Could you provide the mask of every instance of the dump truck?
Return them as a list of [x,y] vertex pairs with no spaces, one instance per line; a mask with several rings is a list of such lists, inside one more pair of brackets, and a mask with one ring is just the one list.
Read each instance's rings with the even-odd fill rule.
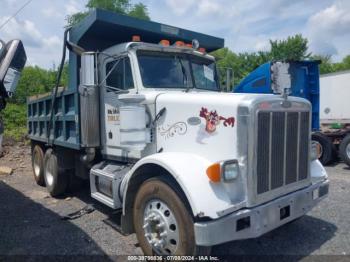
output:
[[[316,148],[318,157],[323,165],[328,165],[335,161],[340,156],[350,167],[350,121],[349,110],[347,106],[348,83],[350,79],[350,75],[349,71],[328,74],[320,76],[319,69],[320,61],[307,60],[303,61],[272,61],[265,63],[258,67],[247,76],[233,89],[235,93],[260,93],[271,94],[276,92],[273,88],[273,83],[277,78],[277,74],[286,74],[289,79],[290,89],[291,96],[301,97],[309,100],[312,106],[312,142]],[[273,71],[277,64],[285,64],[288,68],[288,72]]]
[[149,21],[144,21],[98,9],[91,12],[81,23],[65,32],[64,48],[69,47],[69,87],[56,87],[52,93],[28,98],[28,134],[31,141],[34,178],[39,185],[45,186],[52,196],[63,194],[77,178],[89,180],[92,198],[113,209],[120,211],[120,231],[124,234],[136,233],[140,245],[145,255],[184,255],[209,254],[211,246],[234,240],[254,238],[303,216],[328,195],[329,182],[326,171],[317,159],[310,143],[311,121],[311,105],[307,100],[290,96],[281,88],[281,94],[243,94],[221,93],[215,61],[209,53],[225,46],[223,39],[176,27]]

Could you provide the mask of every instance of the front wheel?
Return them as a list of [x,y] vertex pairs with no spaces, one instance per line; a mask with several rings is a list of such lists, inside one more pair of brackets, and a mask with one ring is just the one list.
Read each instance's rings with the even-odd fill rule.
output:
[[144,182],[141,186],[136,196],[133,214],[135,231],[141,247],[145,255],[207,255],[210,251],[210,247],[202,247],[196,246],[193,225],[193,219],[185,205],[176,192],[166,183],[157,179],[151,179]]

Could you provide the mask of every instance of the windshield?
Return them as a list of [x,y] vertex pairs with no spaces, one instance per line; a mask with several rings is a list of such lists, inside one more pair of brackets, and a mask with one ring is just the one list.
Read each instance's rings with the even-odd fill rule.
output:
[[138,51],[138,58],[143,84],[146,88],[185,88],[183,89],[195,88],[215,91],[219,90],[215,66],[215,62],[210,60],[193,55],[183,54],[146,51]]

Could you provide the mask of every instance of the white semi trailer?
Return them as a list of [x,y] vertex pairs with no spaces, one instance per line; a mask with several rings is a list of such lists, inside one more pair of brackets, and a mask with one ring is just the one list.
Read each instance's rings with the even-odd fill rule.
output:
[[340,155],[343,161],[350,166],[350,105],[349,101],[350,89],[350,70],[322,75],[320,77],[320,126],[323,134],[327,136],[330,142],[331,149],[334,155]]
[[188,255],[209,253],[211,246],[233,240],[257,237],[304,215],[327,196],[329,182],[326,173],[310,144],[311,104],[302,98],[289,97],[283,86],[274,86],[281,91],[279,95],[233,94],[221,93],[214,58],[206,52],[223,47],[223,40],[171,26],[134,19],[100,10],[96,10],[76,27],[70,30],[70,41],[66,43],[70,48],[70,87],[56,90],[51,94],[28,98],[28,125],[32,146],[34,177],[38,184],[46,186],[52,196],[63,194],[74,177],[89,179],[92,197],[113,209],[121,209],[121,230],[126,234],[136,233],[141,247],[145,254],[176,255]]

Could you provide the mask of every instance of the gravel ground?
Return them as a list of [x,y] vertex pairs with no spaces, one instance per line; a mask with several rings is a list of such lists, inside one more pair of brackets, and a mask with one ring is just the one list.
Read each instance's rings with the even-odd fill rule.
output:
[[[101,255],[112,257],[119,255],[142,255],[142,251],[137,246],[136,235],[124,236],[104,221],[109,218],[115,216],[112,211],[90,198],[87,185],[78,192],[56,199],[50,197],[44,188],[36,185],[32,176],[29,147],[20,145],[5,148],[7,152],[4,157],[0,158],[0,165],[5,165],[14,169],[13,174],[8,176],[0,176],[0,255]],[[307,215],[296,221],[273,231],[257,239],[232,242],[213,247],[212,255],[291,255],[298,259],[307,258],[311,255],[342,255],[337,258],[349,258],[350,250],[350,169],[341,163],[327,168],[331,183],[329,197]],[[68,221],[62,220],[61,216],[78,210],[88,204],[93,204],[96,210],[77,219]]]

